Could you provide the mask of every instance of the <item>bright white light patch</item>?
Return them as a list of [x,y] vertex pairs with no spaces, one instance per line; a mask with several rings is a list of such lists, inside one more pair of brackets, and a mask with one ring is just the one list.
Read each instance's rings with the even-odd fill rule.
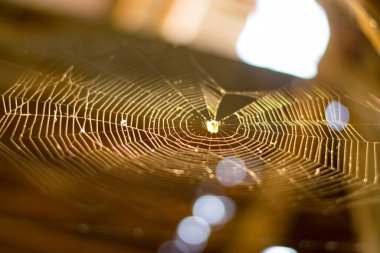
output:
[[269,247],[263,250],[261,253],[297,253],[297,251],[295,249],[287,247],[279,246],[272,246],[274,247]]
[[203,218],[209,225],[217,225],[222,223],[226,215],[226,209],[223,202],[219,197],[211,195],[205,195],[200,197],[195,201],[195,202],[193,206],[193,215],[196,216]]
[[168,241],[164,243],[159,247],[158,252],[159,253],[189,253],[191,252],[187,245],[184,243],[178,240],[171,240],[173,241]]
[[350,117],[349,110],[348,108],[337,101],[331,101],[327,106],[325,111],[325,115],[326,119],[330,126],[334,131],[340,131],[344,129],[347,125]]
[[210,120],[206,122],[207,130],[211,133],[217,133],[219,130],[220,122],[215,120]]
[[187,217],[182,220],[178,226],[177,231],[178,236],[181,240],[187,244],[192,245],[197,245],[205,243],[207,241],[211,231],[211,229],[207,222],[203,219],[199,217],[193,216],[189,217]]
[[249,64],[296,76],[303,78],[313,78],[317,73],[317,66],[326,49],[330,36],[330,29],[327,17],[325,12],[319,4],[314,0],[257,0],[256,8],[247,19],[245,26],[239,36],[236,46],[236,52],[240,59]]
[[244,161],[238,158],[234,157],[225,157],[225,158],[221,160],[218,164],[216,168],[216,174],[219,181],[219,182],[225,186],[229,186],[230,187],[235,186],[241,183],[244,179],[246,175],[246,169]]
[[225,223],[226,222],[233,218],[235,214],[236,210],[236,205],[234,201],[230,198],[225,196],[219,196],[219,197],[222,201],[224,204],[225,210],[225,214],[223,222]]

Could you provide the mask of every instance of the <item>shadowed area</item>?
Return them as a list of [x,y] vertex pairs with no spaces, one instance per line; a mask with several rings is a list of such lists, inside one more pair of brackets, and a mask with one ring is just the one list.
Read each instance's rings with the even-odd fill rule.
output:
[[219,105],[217,115],[217,119],[222,119],[227,116],[237,111],[251,103],[256,99],[246,96],[230,94],[226,94],[223,98],[220,104]]

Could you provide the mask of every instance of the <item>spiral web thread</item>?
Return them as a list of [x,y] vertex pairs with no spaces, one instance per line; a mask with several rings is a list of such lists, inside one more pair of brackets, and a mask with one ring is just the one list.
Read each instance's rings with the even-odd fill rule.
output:
[[[184,60],[182,55],[167,59],[160,55],[160,63],[147,56],[136,54],[129,63],[122,67],[123,77],[116,71],[106,71],[100,66],[84,61],[90,71],[73,66],[67,68],[64,73],[51,75],[30,71],[1,96],[2,112],[0,123],[0,149],[43,189],[64,192],[72,192],[74,188],[84,196],[90,198],[96,188],[102,188],[102,194],[113,196],[126,185],[141,184],[141,178],[154,189],[167,188],[174,194],[178,194],[170,185],[182,184],[188,180],[216,180],[215,169],[219,161],[225,157],[237,157],[244,161],[248,177],[239,186],[244,193],[253,188],[264,189],[269,185],[272,190],[284,193],[297,189],[299,196],[311,201],[325,199],[340,203],[368,200],[379,200],[379,140],[369,140],[363,137],[362,129],[351,122],[337,132],[326,119],[325,109],[331,101],[341,101],[342,96],[378,115],[380,111],[379,99],[372,95],[365,97],[357,97],[352,94],[339,94],[320,84],[309,86],[291,86],[267,92],[230,92],[225,90],[193,61]],[[226,94],[236,94],[257,100],[220,120],[220,131],[214,134],[207,131],[206,120],[216,119],[218,107]],[[95,68],[101,74],[94,77],[91,72]],[[367,124],[378,129],[377,125]]]

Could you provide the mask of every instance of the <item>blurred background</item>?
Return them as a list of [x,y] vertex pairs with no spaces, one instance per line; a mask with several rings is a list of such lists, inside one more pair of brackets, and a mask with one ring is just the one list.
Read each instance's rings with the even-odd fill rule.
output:
[[[52,0],[2,0],[0,4],[0,81],[1,93],[9,88],[27,70],[42,59],[52,66],[61,60],[61,52],[79,57],[93,50],[101,56],[106,44],[112,46],[115,41],[134,40],[148,41],[154,45],[169,44],[177,48],[191,52],[207,73],[227,90],[238,91],[269,91],[290,84],[321,82],[335,88],[342,88],[358,94],[371,94],[380,104],[380,32],[379,28],[380,2],[373,0],[287,0]],[[274,204],[269,202],[260,202],[255,199],[234,200],[224,197],[193,200],[197,196],[180,201],[174,198],[160,199],[155,203],[163,203],[168,209],[146,210],[147,203],[140,199],[136,203],[115,201],[90,207],[69,201],[62,197],[43,192],[12,166],[5,156],[1,158],[0,169],[0,252],[241,252],[284,253],[307,252],[352,252],[373,253],[380,252],[380,213],[379,196],[373,196],[369,202],[337,208],[304,209],[272,196]],[[180,245],[172,238],[178,228],[198,221],[182,219],[196,210],[197,203],[216,212],[221,205],[226,212],[221,226],[214,230],[207,243],[200,248]],[[173,213],[172,221],[166,223],[152,217],[168,211]],[[202,234],[210,233],[197,226],[192,239],[202,242]],[[364,120],[373,119],[373,115],[364,114],[354,108],[351,112]],[[379,122],[376,118],[376,131],[371,133],[374,140],[379,140]],[[123,48],[115,48],[115,55],[123,54]],[[206,192],[221,192],[214,190]]]

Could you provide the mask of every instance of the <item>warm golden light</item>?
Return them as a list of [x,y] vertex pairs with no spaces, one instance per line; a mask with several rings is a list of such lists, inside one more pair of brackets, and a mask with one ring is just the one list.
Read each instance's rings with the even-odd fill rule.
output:
[[219,130],[220,122],[215,120],[209,120],[208,122],[207,120],[206,127],[207,125],[207,130],[211,133],[217,133]]

